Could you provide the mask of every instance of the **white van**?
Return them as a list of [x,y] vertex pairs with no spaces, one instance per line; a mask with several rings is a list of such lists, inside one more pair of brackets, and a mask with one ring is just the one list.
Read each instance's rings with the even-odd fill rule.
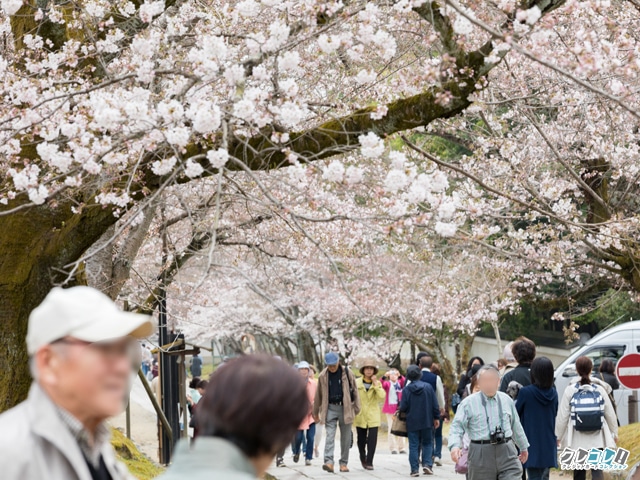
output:
[[[630,321],[600,332],[568,357],[555,371],[555,383],[560,399],[565,389],[577,376],[575,365],[576,359],[581,356],[587,356],[592,360],[594,373],[596,375],[603,359],[611,359],[615,364],[624,355],[630,353],[640,353],[640,321]],[[621,426],[629,423],[628,416],[630,395],[632,391],[621,385],[619,389],[613,391],[619,419]],[[640,404],[636,403],[636,410]]]

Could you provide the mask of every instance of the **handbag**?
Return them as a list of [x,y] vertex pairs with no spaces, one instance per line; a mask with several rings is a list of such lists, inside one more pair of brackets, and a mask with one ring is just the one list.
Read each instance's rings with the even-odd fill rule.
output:
[[396,412],[394,415],[391,428],[391,434],[397,436],[404,437],[408,437],[407,428],[406,418],[406,414],[401,412]]
[[467,474],[468,472],[468,448],[463,448],[461,451],[461,455],[455,465],[455,472],[461,474]]

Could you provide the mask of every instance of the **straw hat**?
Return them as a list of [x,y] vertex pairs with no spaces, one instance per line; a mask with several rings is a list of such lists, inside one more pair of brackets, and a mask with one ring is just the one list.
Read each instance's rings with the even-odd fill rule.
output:
[[364,370],[366,367],[370,367],[374,369],[374,374],[372,375],[377,375],[379,371],[379,367],[377,366],[375,361],[371,359],[368,359],[359,363],[361,366],[359,370],[360,374],[364,376]]

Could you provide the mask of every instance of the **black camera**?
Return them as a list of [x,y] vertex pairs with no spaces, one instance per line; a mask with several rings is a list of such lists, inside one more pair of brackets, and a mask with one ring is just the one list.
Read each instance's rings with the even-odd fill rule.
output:
[[505,434],[501,427],[502,426],[497,426],[494,431],[494,432],[490,434],[490,440],[491,444],[500,444],[505,442]]

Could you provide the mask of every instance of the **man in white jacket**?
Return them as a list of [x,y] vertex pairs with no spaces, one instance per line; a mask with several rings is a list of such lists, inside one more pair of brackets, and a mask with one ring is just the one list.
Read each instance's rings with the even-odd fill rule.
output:
[[88,287],[74,287],[69,289],[54,288],[39,306],[31,312],[28,325],[27,344],[32,375],[34,379],[28,398],[19,405],[0,415],[0,473],[3,480],[30,480],[35,479],[70,480],[117,480],[132,479],[125,466],[117,460],[110,442],[110,431],[104,420],[121,412],[125,405],[131,377],[140,365],[140,348],[137,339],[149,336],[154,328],[148,316],[123,312],[107,297],[98,291]]

